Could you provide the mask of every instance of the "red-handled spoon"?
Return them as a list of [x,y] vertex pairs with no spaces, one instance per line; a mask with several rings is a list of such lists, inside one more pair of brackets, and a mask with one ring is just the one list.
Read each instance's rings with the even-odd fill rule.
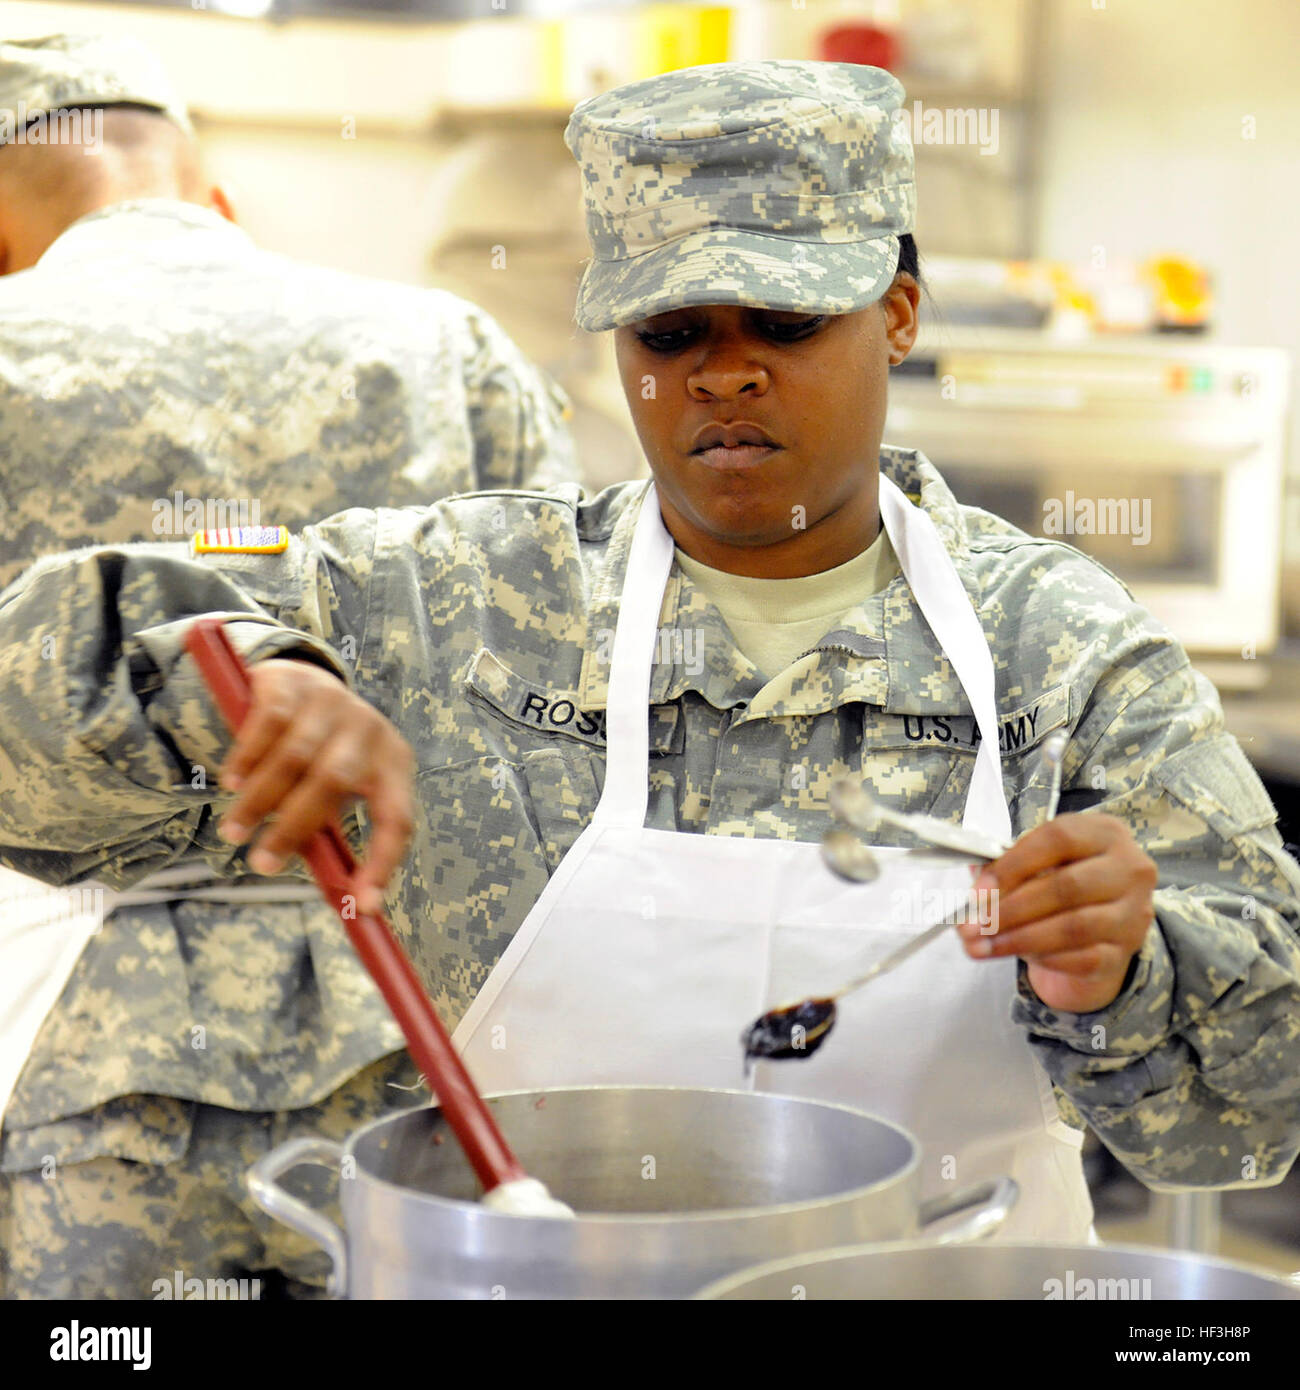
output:
[[[356,912],[352,881],[356,866],[352,851],[336,822],[321,829],[301,852],[327,900],[335,907],[359,957],[376,983],[405,1036],[411,1056],[437,1098],[442,1111],[485,1190],[485,1200],[494,1207],[519,1214],[571,1216],[573,1211],[550,1196],[540,1182],[528,1177],[489,1112],[400,944],[383,916]],[[205,679],[229,728],[237,733],[251,705],[251,688],[246,668],[217,619],[198,619],[186,637],[186,646]]]

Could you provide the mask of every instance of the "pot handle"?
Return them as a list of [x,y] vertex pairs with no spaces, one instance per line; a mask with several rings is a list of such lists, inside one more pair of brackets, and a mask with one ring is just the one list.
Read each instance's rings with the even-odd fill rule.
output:
[[330,1257],[332,1264],[326,1291],[333,1296],[346,1297],[347,1281],[347,1253],[344,1235],[334,1223],[279,1186],[276,1179],[301,1163],[315,1163],[338,1171],[344,1154],[343,1145],[321,1137],[303,1137],[286,1142],[259,1159],[246,1173],[246,1184],[253,1201],[267,1214],[321,1246]]
[[920,1204],[919,1225],[922,1230],[935,1222],[955,1213],[975,1207],[962,1221],[956,1223],[934,1237],[937,1244],[961,1243],[985,1238],[1000,1228],[1018,1201],[1019,1187],[1013,1178],[1005,1176],[983,1181],[954,1193],[926,1200]]

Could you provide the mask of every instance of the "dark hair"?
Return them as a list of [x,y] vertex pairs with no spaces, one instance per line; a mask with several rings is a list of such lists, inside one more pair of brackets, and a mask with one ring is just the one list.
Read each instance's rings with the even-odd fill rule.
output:
[[898,237],[900,247],[899,256],[896,272],[905,272],[909,274],[917,281],[918,285],[923,285],[919,264],[919,255],[913,234],[903,234]]

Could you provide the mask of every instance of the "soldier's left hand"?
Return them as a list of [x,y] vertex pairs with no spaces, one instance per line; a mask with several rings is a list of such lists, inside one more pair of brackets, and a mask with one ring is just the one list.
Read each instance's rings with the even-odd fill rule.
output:
[[1133,956],[1140,948],[1154,919],[1153,893],[1158,881],[1157,864],[1138,846],[1127,823],[1106,813],[1065,814],[1024,834],[1003,856],[985,866],[975,882],[979,890],[991,879],[990,923],[967,922],[958,926],[969,955],[978,960],[1014,955],[1027,961],[1029,985],[1042,1002],[1052,1008],[1078,1013],[1093,1012],[1111,1003],[1121,991]]

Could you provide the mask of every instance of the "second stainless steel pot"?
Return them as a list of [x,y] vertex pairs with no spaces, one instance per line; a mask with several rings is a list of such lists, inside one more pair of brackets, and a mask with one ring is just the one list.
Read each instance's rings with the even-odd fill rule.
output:
[[907,1244],[827,1250],[813,1255],[773,1261],[718,1281],[696,1295],[704,1300],[1024,1300],[1047,1301],[1248,1300],[1300,1300],[1300,1286],[1250,1266],[1173,1251],[1125,1246],[1070,1246],[1024,1243],[960,1248]]
[[[332,1291],[354,1298],[685,1298],[711,1280],[764,1260],[855,1242],[905,1239],[963,1211],[938,1239],[971,1239],[996,1229],[1014,1204],[1017,1188],[1008,1177],[924,1203],[919,1200],[919,1144],[901,1127],[847,1107],[763,1093],[658,1087],[586,1087],[488,1097],[496,1118],[526,1168],[578,1213],[574,1221],[504,1215],[480,1206],[474,1176],[436,1107],[422,1108],[373,1122],[342,1145],[319,1139],[290,1140],[250,1171],[249,1188],[261,1208],[324,1246],[333,1259]],[[338,1169],[345,1233],[284,1191],[275,1179],[300,1162],[325,1163]]]

